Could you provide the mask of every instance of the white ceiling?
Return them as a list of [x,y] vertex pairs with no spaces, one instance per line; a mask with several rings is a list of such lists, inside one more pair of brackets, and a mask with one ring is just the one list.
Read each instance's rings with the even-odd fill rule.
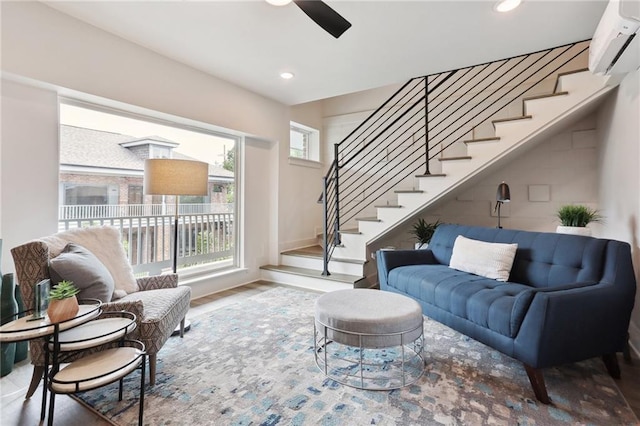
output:
[[[524,0],[520,8],[505,15],[493,11],[494,1],[383,1],[379,0],[361,1],[326,0],[328,4],[353,24],[340,39],[335,39],[315,24],[294,3],[281,7],[272,6],[261,0],[243,1],[97,1],[47,2],[51,7],[180,62],[286,104],[292,105],[405,81],[410,78],[530,52],[591,38],[607,1],[576,1]],[[286,82],[278,74],[285,70],[295,73],[295,78]]]

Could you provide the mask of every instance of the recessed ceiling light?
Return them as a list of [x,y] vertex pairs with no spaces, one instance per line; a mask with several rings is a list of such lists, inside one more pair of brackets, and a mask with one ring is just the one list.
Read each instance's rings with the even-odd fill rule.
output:
[[282,79],[287,79],[285,80],[291,79],[295,76],[294,75],[292,72],[283,72],[279,74]]
[[288,4],[293,0],[266,0],[266,2],[272,5],[277,6],[283,6]]
[[494,10],[498,12],[507,12],[512,10],[516,8],[520,5],[522,0],[501,0],[494,6]]

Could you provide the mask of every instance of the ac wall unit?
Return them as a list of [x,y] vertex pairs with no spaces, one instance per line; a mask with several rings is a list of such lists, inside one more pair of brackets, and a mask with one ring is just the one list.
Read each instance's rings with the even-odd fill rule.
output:
[[638,33],[640,26],[640,2],[636,0],[610,0],[598,25],[590,44],[589,53],[589,69],[595,74],[620,74],[630,72],[640,67],[640,45]]

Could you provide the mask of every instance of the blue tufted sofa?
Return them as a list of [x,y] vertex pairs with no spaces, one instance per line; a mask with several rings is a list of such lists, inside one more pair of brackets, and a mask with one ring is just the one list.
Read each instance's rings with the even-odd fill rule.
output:
[[[614,377],[621,377],[615,353],[624,350],[636,289],[630,246],[624,242],[572,235],[453,225],[439,225],[427,250],[377,251],[378,276],[381,290],[404,294],[418,301],[425,315],[522,362],[527,373],[537,399],[544,403],[550,403],[541,369],[601,356],[609,373]],[[518,247],[508,281],[502,282],[453,269],[449,265],[457,235],[486,242],[517,243]]]

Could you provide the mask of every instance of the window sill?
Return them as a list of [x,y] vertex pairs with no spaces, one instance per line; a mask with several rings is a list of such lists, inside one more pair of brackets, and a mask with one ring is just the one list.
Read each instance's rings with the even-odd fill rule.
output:
[[196,273],[185,275],[180,275],[179,285],[189,285],[204,281],[213,278],[218,278],[239,273],[247,272],[246,268],[231,266],[231,267],[222,269],[218,269],[206,271],[201,271],[200,273]]
[[318,161],[310,160],[294,157],[289,157],[287,162],[291,165],[293,165],[318,169],[322,167],[322,163]]

